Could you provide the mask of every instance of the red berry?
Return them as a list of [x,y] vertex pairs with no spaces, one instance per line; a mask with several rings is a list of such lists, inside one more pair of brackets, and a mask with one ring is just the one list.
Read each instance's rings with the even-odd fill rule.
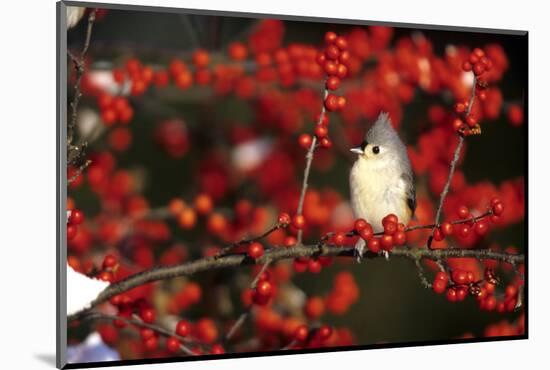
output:
[[299,214],[297,215],[295,215],[292,220],[292,226],[297,229],[299,230],[303,228],[305,225],[305,218],[303,215]]
[[72,209],[74,210],[71,210],[68,222],[73,225],[78,225],[83,223],[84,219],[84,215],[82,211],[77,209]]
[[483,50],[479,48],[474,48],[472,52],[472,54],[479,58],[485,57],[484,56],[485,54]]
[[460,131],[462,129],[463,125],[463,121],[460,119],[458,118],[454,120],[452,126],[453,130],[458,131]]
[[382,220],[382,224],[383,226],[387,223],[389,222],[398,223],[398,217],[394,214],[387,214]]
[[335,60],[338,59],[338,58],[340,54],[340,50],[337,46],[333,45],[330,45],[326,47],[325,52],[326,57],[329,59]]
[[472,128],[476,126],[477,122],[475,118],[472,116],[470,115],[466,117],[466,122],[470,128]]
[[493,214],[497,216],[503,215],[502,214],[504,210],[504,206],[502,202],[498,202],[494,204],[493,203],[492,210]]
[[397,230],[397,223],[392,221],[388,221],[384,223],[384,233],[387,235],[393,235]]
[[144,340],[146,340],[154,337],[155,336],[155,332],[152,329],[143,327],[143,328],[140,329],[140,337]]
[[454,269],[451,274],[451,278],[454,283],[458,285],[462,285],[468,283],[468,279],[467,272],[463,270],[458,269]]
[[384,250],[389,251],[393,248],[393,237],[390,235],[384,234],[386,235],[382,235],[380,239],[380,245]]
[[495,296],[491,295],[487,297],[484,302],[484,309],[488,311],[492,311],[496,309],[497,303]]
[[314,259],[310,259],[308,262],[308,271],[312,273],[320,273],[322,269],[322,266],[320,262],[319,261]]
[[312,137],[309,135],[304,133],[300,135],[298,141],[300,146],[304,148],[304,149],[308,149],[311,147],[312,141]]
[[175,337],[169,337],[166,341],[166,346],[167,350],[171,353],[178,353],[180,350],[180,341]]
[[264,252],[264,248],[263,248],[262,244],[261,244],[257,242],[254,242],[249,245],[248,250],[248,254],[251,258],[256,259],[257,259],[263,256]]
[[280,213],[278,219],[278,223],[281,225],[286,225],[290,224],[291,220],[291,219],[288,213]]
[[338,232],[333,236],[334,244],[337,246],[343,246],[346,240],[346,236],[344,232]]
[[406,234],[404,231],[398,231],[394,234],[393,235],[393,244],[398,246],[402,246],[406,243],[407,239]]
[[323,340],[326,340],[332,336],[333,331],[331,327],[327,325],[322,325],[318,330],[319,337]]
[[337,106],[339,110],[341,110],[345,107],[346,103],[347,102],[345,97],[341,96],[340,95],[337,99]]
[[327,44],[334,43],[337,38],[337,37],[336,33],[332,32],[333,31],[329,31],[325,33],[325,35],[324,39]]
[[297,242],[297,239],[293,236],[288,236],[284,239],[283,243],[285,247],[289,248],[295,246]]
[[294,333],[294,339],[300,342],[303,342],[307,340],[309,333],[307,326],[303,325],[299,325],[301,326],[297,327]]
[[225,351],[222,345],[219,344],[215,344],[211,347],[210,352],[212,354],[224,354],[225,352]]
[[148,323],[152,323],[155,321],[156,315],[154,309],[150,308],[145,308],[140,311],[140,317],[144,322]]
[[348,68],[343,64],[339,64],[337,67],[336,75],[341,79],[345,78],[347,76],[348,72]]
[[459,235],[464,238],[468,237],[470,234],[471,229],[470,226],[466,225],[467,224],[463,224],[459,226],[458,231]]
[[315,128],[315,136],[320,139],[326,137],[328,134],[328,129],[326,126],[322,125],[317,125]]
[[505,289],[505,297],[508,298],[515,298],[518,292],[518,290],[516,286],[514,285],[508,285]]
[[340,78],[335,76],[331,76],[326,80],[326,84],[325,85],[327,90],[337,90],[340,84]]
[[337,96],[333,94],[328,94],[325,100],[324,105],[325,103],[325,108],[329,111],[336,111],[339,107],[338,96]]
[[463,219],[465,219],[469,217],[470,213],[467,207],[465,206],[460,206],[457,211],[458,216]]
[[465,61],[462,65],[462,69],[467,72],[470,72],[472,69],[472,65],[469,61]]
[[457,287],[456,290],[456,301],[463,301],[467,295],[468,293],[468,288],[466,287]]
[[474,230],[475,232],[478,236],[482,236],[486,235],[489,230],[489,226],[487,222],[483,220],[479,220],[481,221],[476,222],[474,226]]
[[321,138],[319,143],[322,148],[331,148],[332,146],[332,142],[326,137],[322,137],[324,138]]
[[371,238],[367,243],[367,247],[369,250],[370,251],[374,253],[378,253],[380,251],[381,247],[380,238]]
[[269,281],[263,280],[257,283],[256,290],[257,294],[258,294],[264,297],[270,297],[273,292],[273,285]]
[[435,280],[442,280],[446,282],[447,282],[449,277],[448,277],[447,273],[446,273],[442,271],[438,271],[435,276]]
[[433,235],[433,239],[436,241],[442,241],[444,239],[444,235],[441,230],[440,228],[436,228],[434,231]]
[[358,233],[361,238],[366,241],[370,240],[374,236],[374,232],[370,224],[367,224],[367,226],[359,231]]
[[473,71],[476,76],[478,76],[484,73],[485,69],[485,67],[483,64],[478,62],[479,63],[475,63],[473,67]]
[[361,218],[360,218],[356,220],[354,224],[354,230],[358,232],[367,227],[368,224],[367,221]]
[[192,58],[193,62],[197,68],[204,68],[208,66],[210,58],[208,52],[202,49],[197,49],[193,54]]
[[443,222],[441,225],[440,229],[444,236],[449,236],[453,234],[454,230],[454,225],[449,222]]
[[77,226],[69,224],[67,226],[67,240],[71,240],[75,238],[77,234],[78,230]]
[[304,311],[307,317],[310,319],[314,320],[319,318],[324,313],[325,309],[325,304],[323,298],[316,296],[317,297],[312,297],[307,300],[305,305],[304,307]]
[[155,336],[152,337],[144,341],[144,345],[147,351],[155,351],[158,347],[158,338]]
[[109,254],[104,257],[103,264],[102,263],[103,269],[111,268],[114,268],[117,264],[118,263],[117,258],[113,255]]
[[347,49],[348,45],[347,41],[344,37],[340,36],[339,38],[338,36],[334,42],[334,43],[339,49],[343,51]]
[[433,283],[432,286],[433,291],[438,294],[443,294],[441,293],[445,292],[447,286],[447,282],[436,278]]
[[456,290],[453,288],[449,288],[448,290],[447,288],[446,296],[447,300],[451,302],[456,302],[457,298]]
[[117,115],[115,110],[111,108],[106,108],[108,109],[102,110],[101,115],[102,120],[105,124],[109,126],[115,123],[116,121]]
[[112,282],[114,277],[112,272],[108,271],[103,271],[98,275],[98,279],[104,281],[108,282]]
[[345,50],[346,51],[342,51],[339,58],[339,62],[345,65],[350,66],[347,64],[349,64],[351,57],[351,55],[349,51]]
[[191,327],[189,323],[186,321],[182,320],[177,323],[175,332],[178,336],[185,337],[189,335],[191,331]]
[[338,72],[338,66],[334,61],[330,60],[326,60],[324,63],[324,69],[325,73],[329,76],[335,76]]

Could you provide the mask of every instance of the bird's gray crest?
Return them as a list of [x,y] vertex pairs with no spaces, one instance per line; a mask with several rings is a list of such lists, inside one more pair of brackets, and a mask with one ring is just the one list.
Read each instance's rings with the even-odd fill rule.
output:
[[397,133],[394,129],[391,123],[391,120],[387,112],[381,112],[378,117],[376,121],[368,131],[366,135],[366,141],[371,144],[376,145],[388,145],[403,146],[403,145]]

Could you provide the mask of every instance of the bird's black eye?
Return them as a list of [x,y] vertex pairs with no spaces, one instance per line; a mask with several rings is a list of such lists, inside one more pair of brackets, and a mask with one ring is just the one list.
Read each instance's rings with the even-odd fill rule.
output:
[[379,146],[374,146],[372,149],[372,150],[374,154],[377,154],[381,151],[380,150]]

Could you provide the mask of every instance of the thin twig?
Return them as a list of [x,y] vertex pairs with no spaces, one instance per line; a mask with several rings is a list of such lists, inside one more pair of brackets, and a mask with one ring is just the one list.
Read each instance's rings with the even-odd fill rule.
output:
[[221,249],[215,256],[215,258],[219,258],[226,255],[234,249],[240,246],[250,244],[262,240],[268,236],[275,231],[282,228],[287,226],[282,224],[278,223],[260,235],[250,238],[241,240]]
[[[308,180],[312,162],[313,160],[315,150],[317,146],[317,139],[314,135],[312,142],[308,151],[306,155],[306,164],[304,172],[303,181],[299,200],[296,214],[301,215],[303,210],[304,202],[307,189],[308,185]],[[326,109],[324,104],[322,104],[322,107],[318,122],[317,121],[316,125],[321,125],[323,121],[326,114]],[[302,230],[299,230],[297,234],[297,241],[299,245],[302,241]],[[325,88],[323,96],[323,102],[325,101],[328,94],[328,89]]]
[[78,57],[69,51],[67,52],[75,67],[76,77],[73,100],[70,105],[72,110],[71,119],[68,124],[67,141],[69,147],[72,145],[74,137],[74,129],[76,125],[78,104],[82,95],[81,90],[81,79],[85,71],[85,67],[84,58],[89,48],[93,26],[95,20],[97,8],[90,11],[88,18],[88,22],[85,40],[83,48]]
[[[440,223],[443,205],[450,188],[451,183],[458,161],[460,157],[461,151],[465,140],[463,135],[459,135],[458,143],[455,149],[452,161],[451,161],[449,173],[444,187],[440,195],[439,204],[436,213],[434,225],[432,229],[431,235],[428,240],[427,246],[430,248],[433,240],[433,236],[436,229]],[[467,117],[470,113],[475,100],[475,94],[477,81],[475,75],[474,76],[470,100],[466,113]]]
[[[239,317],[229,330],[227,334],[224,339],[224,343],[230,340],[237,331],[244,323],[247,318],[250,314],[252,310],[252,305],[249,305],[241,314]],[[260,270],[252,281],[250,285],[250,289],[255,289],[259,280],[262,275],[267,269],[271,263],[271,259],[267,259]]]
[[432,285],[428,280],[425,275],[424,269],[421,263],[421,259],[419,258],[417,259],[415,259],[415,264],[417,268],[418,275],[421,282],[425,289],[426,288],[431,288]]
[[166,337],[176,337],[180,342],[180,349],[185,353],[192,356],[196,354],[192,350],[182,343],[183,342],[188,341],[188,339],[180,336],[160,326],[153,324],[146,323],[141,320],[134,318],[129,318],[121,316],[111,315],[106,314],[98,312],[93,312],[83,318],[83,320],[111,320],[109,321],[121,320],[129,324],[141,327],[150,329]]
[[[334,256],[349,257],[354,258],[354,247],[338,247],[331,245],[326,245],[321,248],[316,244],[313,245],[298,245],[291,248],[269,248],[261,258],[255,260],[243,254],[226,255],[220,258],[207,257],[178,265],[158,267],[131,275],[121,281],[111,284],[104,290],[90,303],[90,307],[94,307],[114,296],[139,286],[156,281],[170,279],[183,276],[190,276],[201,272],[232,267],[265,264],[269,259],[272,263],[281,260],[305,257]],[[415,260],[420,258],[438,261],[459,257],[466,258],[475,258],[479,260],[489,259],[513,264],[524,263],[524,255],[492,251],[488,249],[464,249],[458,248],[436,249],[399,247],[388,253],[390,257],[400,257]],[[87,310],[68,316],[68,322],[77,319]],[[364,258],[379,258],[381,255],[367,251]]]

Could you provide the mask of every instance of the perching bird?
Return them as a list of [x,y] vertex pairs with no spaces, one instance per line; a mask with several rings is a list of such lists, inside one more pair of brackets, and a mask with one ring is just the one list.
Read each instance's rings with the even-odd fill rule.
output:
[[[389,214],[395,214],[401,222],[406,225],[413,216],[416,206],[416,196],[412,170],[405,146],[392,126],[390,119],[387,113],[382,112],[367,133],[364,140],[359,147],[352,148],[351,151],[359,155],[350,172],[350,183],[351,203],[355,218],[362,218],[370,223],[375,233],[383,231],[382,219]],[[355,245],[359,261],[365,251],[365,242],[362,238]]]

